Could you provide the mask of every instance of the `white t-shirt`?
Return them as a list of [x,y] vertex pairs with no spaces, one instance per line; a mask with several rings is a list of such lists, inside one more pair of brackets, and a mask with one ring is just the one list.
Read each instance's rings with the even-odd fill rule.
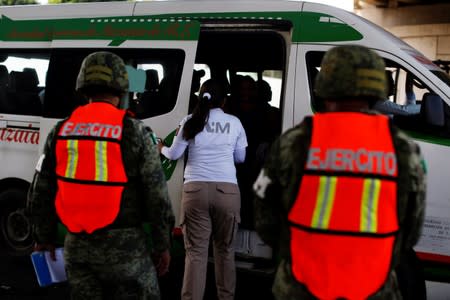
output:
[[243,127],[239,119],[232,115],[224,113],[220,108],[210,109],[208,121],[202,132],[198,133],[195,138],[187,141],[183,139],[183,127],[187,120],[191,118],[190,114],[181,121],[179,131],[170,148],[163,147],[161,153],[170,159],[178,159],[188,146],[188,159],[185,171],[185,182],[198,181],[209,181],[237,183],[234,161],[241,162],[246,158],[241,156],[247,146],[247,138]]

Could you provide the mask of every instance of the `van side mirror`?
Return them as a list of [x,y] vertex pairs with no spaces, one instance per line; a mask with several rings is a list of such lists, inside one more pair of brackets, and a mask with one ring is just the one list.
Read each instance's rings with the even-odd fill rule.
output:
[[423,96],[420,113],[427,125],[437,126],[441,127],[445,125],[445,121],[444,104],[442,98],[435,94],[427,93]]

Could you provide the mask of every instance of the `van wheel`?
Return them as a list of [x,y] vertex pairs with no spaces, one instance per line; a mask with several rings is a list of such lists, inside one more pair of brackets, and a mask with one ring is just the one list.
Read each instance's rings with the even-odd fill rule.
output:
[[0,242],[7,254],[18,256],[29,254],[32,250],[33,242],[31,231],[31,225],[30,221],[25,214],[25,208],[27,195],[26,191],[14,188],[15,189],[10,189],[0,192]]

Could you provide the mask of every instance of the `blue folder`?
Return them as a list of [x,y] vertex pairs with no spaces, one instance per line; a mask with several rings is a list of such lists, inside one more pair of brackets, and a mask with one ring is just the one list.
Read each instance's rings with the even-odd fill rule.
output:
[[50,257],[50,253],[47,251],[36,251],[31,254],[31,258],[35,272],[38,283],[41,287],[48,286],[52,284],[62,282],[67,280],[64,265],[63,248],[56,248],[55,251],[56,261],[53,261]]
[[44,252],[38,251],[31,253],[31,258],[36,275],[36,276],[39,286],[43,287],[48,286],[52,284],[52,282],[49,270]]

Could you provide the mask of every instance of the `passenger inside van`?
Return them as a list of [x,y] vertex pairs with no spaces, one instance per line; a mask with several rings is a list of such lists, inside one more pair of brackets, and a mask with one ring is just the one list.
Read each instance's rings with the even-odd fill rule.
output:
[[258,94],[257,98],[259,102],[258,103],[261,107],[264,113],[266,119],[272,126],[268,126],[266,134],[267,136],[264,140],[271,142],[280,134],[281,130],[281,112],[279,108],[270,105],[270,101],[272,100],[272,92],[270,84],[266,81],[261,79],[257,81],[257,90]]
[[258,86],[255,80],[251,76],[235,75],[231,81],[231,88],[230,111],[239,118],[246,132],[248,144],[246,158],[244,163],[237,166],[237,175],[243,201],[241,205],[242,214],[245,215],[241,224],[243,228],[249,228],[253,227],[253,207],[250,199],[252,199],[252,185],[260,171],[261,161],[262,158],[257,156],[258,149],[271,142],[273,138],[272,128],[273,124],[269,123],[268,116],[265,112],[267,108],[260,103],[268,99],[259,100],[259,96],[267,98],[269,96],[258,93]]
[[271,106],[269,103],[272,99],[272,92],[271,87],[267,81],[261,79],[257,81],[258,99],[259,103],[258,104],[261,108],[263,112],[265,121],[266,124],[270,124],[270,126],[265,126],[266,135],[265,136],[258,145],[256,149],[255,160],[252,169],[257,170],[259,173],[263,165],[267,154],[269,150],[272,143],[275,139],[281,132],[281,112],[279,108]]
[[254,181],[251,166],[254,160],[256,151],[255,138],[256,140],[258,126],[263,120],[257,120],[259,114],[253,113],[253,108],[256,108],[256,83],[250,76],[246,76],[236,74],[230,78],[230,96],[226,104],[225,111],[238,117],[242,124],[246,133],[248,144],[244,163],[236,165],[236,172],[241,194],[241,222],[240,227],[245,228],[252,228],[253,224],[253,207],[250,200],[252,193],[251,186]]
[[[415,104],[415,98],[414,94],[412,90],[412,83],[406,83],[406,86],[410,88],[410,90],[406,90],[406,96],[407,104],[403,105],[398,104],[390,100],[389,98],[395,95],[395,83],[391,71],[386,70],[386,74],[388,86],[388,98],[384,101],[377,101],[373,107],[373,109],[385,114],[392,116],[395,115],[403,115],[407,116],[412,115],[416,115],[420,113],[420,104]],[[409,78],[408,80],[410,81],[413,79]]]

